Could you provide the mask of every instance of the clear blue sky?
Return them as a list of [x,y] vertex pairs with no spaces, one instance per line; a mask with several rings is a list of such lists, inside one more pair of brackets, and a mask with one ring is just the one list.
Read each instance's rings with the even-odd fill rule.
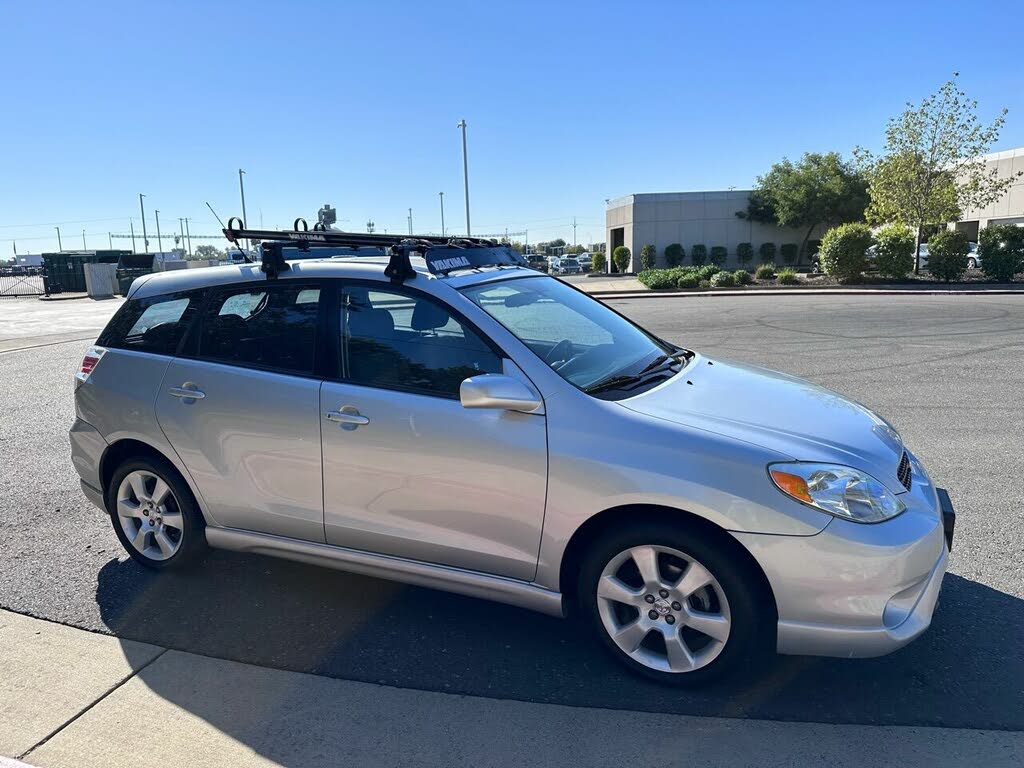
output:
[[286,227],[299,214],[311,220],[325,200],[336,206],[345,229],[362,230],[370,217],[380,230],[405,231],[407,208],[412,207],[416,231],[439,230],[438,191],[444,191],[448,229],[464,227],[459,119],[468,120],[473,231],[529,230],[530,241],[572,236],[571,218],[577,216],[579,242],[603,239],[604,200],[631,193],[747,187],[776,160],[811,150],[848,152],[855,144],[878,148],[886,119],[937,88],[954,70],[986,120],[1004,106],[1011,110],[997,149],[1024,145],[1024,67],[1020,3],[832,3],[551,2],[173,3],[64,3],[3,1],[0,64],[4,73],[0,124],[0,256],[9,258],[14,237],[21,252],[55,249],[54,223],[60,222],[65,247],[80,246],[84,228],[90,247],[106,247],[108,231],[126,231],[144,191],[152,238],[153,210],[160,209],[163,232],[178,228],[178,217],[192,217],[192,232],[216,233],[206,200],[224,217],[240,214],[236,169],[245,167],[249,224]]

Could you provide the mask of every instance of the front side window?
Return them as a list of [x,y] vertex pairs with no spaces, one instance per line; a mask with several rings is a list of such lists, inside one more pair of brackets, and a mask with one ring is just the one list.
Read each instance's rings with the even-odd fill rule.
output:
[[679,351],[662,343],[604,305],[554,278],[538,277],[526,279],[513,279],[463,288],[463,293],[504,326],[565,379],[581,389],[590,390],[623,377],[634,378]]
[[351,383],[446,397],[458,397],[461,382],[470,376],[502,372],[502,359],[474,331],[439,303],[420,295],[401,291],[351,287],[344,292],[342,307],[342,369]]
[[211,299],[204,316],[199,342],[198,358],[214,361],[299,374],[312,374],[314,369],[319,303],[319,289],[302,286],[260,284],[217,292]]
[[173,355],[200,301],[200,294],[196,292],[172,294],[129,300],[115,316],[98,340],[100,346],[161,354]]

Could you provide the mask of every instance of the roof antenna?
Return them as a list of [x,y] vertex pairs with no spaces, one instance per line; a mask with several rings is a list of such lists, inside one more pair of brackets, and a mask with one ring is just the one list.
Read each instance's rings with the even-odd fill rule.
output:
[[[243,250],[238,245],[238,244],[226,235],[225,236],[229,243],[237,249],[247,263],[253,263],[253,259]],[[218,221],[221,226],[222,231],[227,231],[228,227],[225,227],[223,222],[212,207],[208,201],[204,201],[208,208]]]

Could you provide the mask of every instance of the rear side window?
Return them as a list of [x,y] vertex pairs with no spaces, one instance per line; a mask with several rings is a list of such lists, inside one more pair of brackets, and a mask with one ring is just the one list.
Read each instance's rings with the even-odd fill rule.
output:
[[299,374],[313,374],[314,367],[320,297],[319,289],[307,286],[261,285],[216,292],[212,297],[204,314],[199,342],[198,357],[206,360]]
[[173,355],[199,306],[201,295],[197,292],[187,292],[130,300],[122,307],[108,325],[97,342],[100,346],[161,354]]

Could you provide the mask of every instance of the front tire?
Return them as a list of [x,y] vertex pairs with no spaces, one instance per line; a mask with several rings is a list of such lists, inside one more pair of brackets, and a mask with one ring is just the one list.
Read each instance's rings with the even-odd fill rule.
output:
[[760,658],[767,647],[769,618],[754,577],[732,548],[704,533],[661,523],[647,523],[616,530],[596,541],[582,563],[577,592],[582,615],[612,655],[634,671],[665,684],[687,686],[705,684]]
[[143,566],[156,570],[175,568],[188,564],[206,549],[203,520],[190,491],[174,468],[165,461],[147,458],[127,460],[114,473],[107,490],[107,506],[116,535],[129,555]]
[[976,259],[972,258],[968,258],[968,269],[977,269],[977,263]]

